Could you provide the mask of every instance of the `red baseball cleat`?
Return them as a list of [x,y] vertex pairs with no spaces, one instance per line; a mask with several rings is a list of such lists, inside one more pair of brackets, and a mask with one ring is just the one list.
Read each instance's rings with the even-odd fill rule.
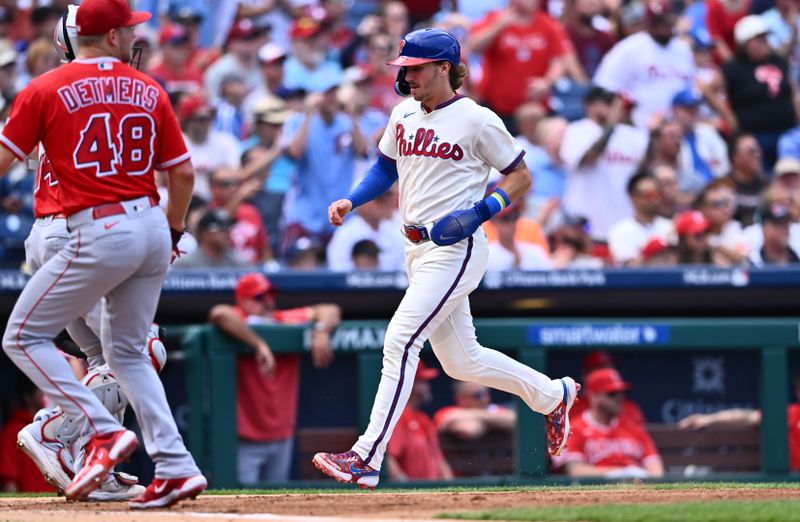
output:
[[340,482],[357,484],[362,489],[370,488],[374,490],[378,483],[380,472],[366,465],[358,454],[353,451],[338,454],[332,453],[317,453],[313,458],[314,465],[322,472]]
[[108,476],[110,468],[127,459],[138,446],[138,441],[135,434],[131,431],[123,429],[118,431],[93,437],[87,444],[85,448],[86,456],[84,465],[69,485],[64,492],[67,500],[79,500],[84,498],[90,493],[102,485]]
[[131,509],[142,509],[166,507],[170,506],[184,499],[190,498],[194,499],[203,491],[207,488],[207,480],[201,473],[190,477],[170,479],[163,479],[155,478],[141,495],[130,500],[128,504]]
[[561,381],[563,388],[563,400],[553,411],[545,416],[545,421],[547,440],[547,447],[548,451],[551,456],[556,456],[560,455],[567,442],[570,430],[569,419],[569,412],[573,405],[581,386],[569,377],[563,377]]

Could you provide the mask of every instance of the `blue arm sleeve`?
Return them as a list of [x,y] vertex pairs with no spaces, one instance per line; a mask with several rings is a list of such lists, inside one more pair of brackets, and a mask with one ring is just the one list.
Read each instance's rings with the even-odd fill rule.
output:
[[345,199],[349,199],[352,203],[354,209],[375,198],[387,191],[398,178],[396,163],[383,155],[379,154],[377,160],[363,179],[351,192]]

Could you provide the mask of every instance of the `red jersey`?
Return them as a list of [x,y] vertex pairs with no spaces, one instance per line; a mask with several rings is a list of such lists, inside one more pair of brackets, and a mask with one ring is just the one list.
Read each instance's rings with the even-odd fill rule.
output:
[[[620,417],[624,417],[635,423],[643,426],[646,422],[645,416],[637,404],[631,400],[625,399],[622,404],[622,408],[620,413]],[[588,408],[588,399],[581,398],[583,399],[575,402],[570,410],[569,416],[571,422],[578,417],[580,417]]]
[[598,423],[591,415],[590,411],[585,411],[580,417],[576,417],[572,422],[570,437],[566,447],[564,462],[582,462],[597,466],[643,466],[648,460],[658,458],[659,454],[652,439],[643,427],[624,417],[618,417],[608,426]]
[[443,478],[441,472],[441,463],[444,459],[439,443],[436,427],[427,415],[423,412],[406,407],[397,423],[387,447],[388,454],[396,459],[403,472],[411,479],[428,479],[433,480]]
[[[267,233],[259,209],[253,205],[248,203],[240,203],[236,209],[234,215],[235,222],[231,228],[229,234],[233,248],[239,256],[251,264],[256,264],[263,261],[262,256],[268,243]],[[219,208],[212,201],[208,208]]]
[[0,433],[0,454],[2,458],[0,462],[0,488],[7,483],[14,483],[20,492],[51,492],[55,489],[47,484],[43,476],[30,458],[16,448],[17,433],[33,420],[33,414],[23,409],[19,409],[12,412],[9,420]]
[[730,11],[723,6],[721,0],[710,0],[707,2],[706,21],[707,29],[712,38],[724,40],[730,50],[735,52],[737,48],[734,37],[734,28],[737,22],[749,13],[750,1],[744,2],[741,9],[736,11]]
[[[237,382],[237,431],[240,438],[252,441],[264,442],[284,440],[293,436],[296,423],[299,385],[300,357],[296,355],[275,355],[276,364],[272,376],[266,377],[261,373],[254,357],[238,357]],[[240,316],[251,324],[298,324],[307,323],[310,319],[310,307],[274,311],[270,318],[253,317],[248,319],[243,311],[237,307]]]
[[[565,45],[568,40],[563,29],[558,22],[541,12],[536,12],[527,26],[511,25],[505,28],[483,52],[483,74],[477,90],[484,101],[495,111],[504,115],[510,114],[526,100],[527,85],[531,79],[544,77],[552,61],[566,52]],[[494,25],[497,19],[503,15],[503,11],[492,11],[472,28],[473,32]]]
[[182,69],[175,71],[169,68],[162,62],[150,69],[149,74],[165,87],[167,92],[171,93],[180,91],[189,94],[194,94],[200,92],[203,87],[203,79],[201,73],[187,64]]
[[63,211],[69,215],[88,207],[146,196],[159,200],[154,178],[154,169],[170,168],[190,159],[177,119],[170,105],[166,92],[151,77],[109,56],[92,59],[79,59],[33,79],[14,99],[9,117],[0,137],[0,141],[22,161],[41,142],[59,178]]
[[37,218],[62,213],[62,207],[60,201],[60,191],[57,179],[50,161],[46,154],[40,157],[36,175],[34,190],[34,216]]
[[800,471],[800,404],[790,404],[787,411],[788,417],[788,428],[789,450],[790,470],[795,471]]

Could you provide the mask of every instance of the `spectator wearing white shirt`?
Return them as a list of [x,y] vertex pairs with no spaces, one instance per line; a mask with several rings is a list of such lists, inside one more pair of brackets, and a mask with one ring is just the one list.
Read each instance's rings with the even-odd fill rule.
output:
[[695,64],[691,49],[687,43],[673,34],[676,17],[667,4],[656,1],[648,4],[647,30],[635,33],[618,42],[603,58],[593,78],[594,83],[614,92],[626,92],[638,103],[633,113],[633,123],[640,128],[648,128],[652,118],[665,115],[669,110],[672,98],[675,94],[691,85],[695,74]]
[[741,223],[733,219],[737,204],[734,182],[729,178],[720,178],[709,183],[699,194],[696,206],[703,214],[709,222],[709,243],[712,248],[712,258],[715,265],[720,266],[732,266],[739,265],[745,261],[749,251],[749,247],[743,234]]
[[784,265],[800,263],[800,258],[795,250],[790,245],[790,232],[791,216],[788,208],[775,204],[766,204],[759,209],[759,219],[762,230],[763,244],[759,250],[751,250],[748,259],[753,266],[760,267],[768,265]]
[[609,248],[613,259],[616,264],[622,266],[640,266],[642,262],[641,254],[644,248],[653,237],[668,238],[673,232],[673,226],[671,221],[658,215],[659,201],[660,197],[658,180],[647,172],[635,174],[628,182],[627,189],[634,210],[632,215],[614,224],[609,232]]
[[672,100],[672,115],[674,120],[680,127],[683,136],[680,149],[679,182],[681,190],[685,193],[696,195],[706,183],[715,178],[725,176],[730,168],[727,145],[714,127],[698,120],[699,111],[703,98],[701,94],[691,89],[686,89],[677,93]]
[[567,214],[585,216],[588,220],[592,239],[597,242],[606,242],[610,225],[632,213],[631,204],[626,192],[626,185],[645,155],[648,141],[648,133],[629,125],[629,109],[622,99],[602,88],[594,87],[589,90],[585,97],[586,118],[568,124],[559,152],[567,172],[563,205]]
[[266,42],[265,37],[266,33],[265,29],[255,24],[249,19],[240,19],[231,26],[225,47],[225,53],[204,72],[204,82],[206,89],[212,98],[216,100],[221,96],[220,91],[223,79],[231,75],[237,75],[244,79],[248,92],[262,86],[262,79],[258,66],[257,55],[258,51]]
[[797,86],[798,80],[798,61],[800,61],[800,48],[798,44],[798,31],[800,27],[800,14],[795,0],[774,0],[774,6],[761,14],[761,18],[769,29],[767,40],[770,45],[776,52],[789,60],[793,83]]
[[546,251],[538,245],[521,241],[515,239],[517,223],[522,213],[523,205],[519,203],[515,203],[506,208],[494,217],[492,221],[497,232],[497,241],[489,242],[489,250],[487,271],[528,270],[548,270],[554,267]]
[[[784,158],[776,163],[772,179],[764,195],[764,205],[782,206],[789,209],[792,219],[789,229],[789,243],[794,252],[800,252],[800,161],[790,158]],[[761,223],[757,222],[745,228],[743,234],[750,248],[750,252],[758,251],[763,247],[764,239]]]
[[179,104],[178,113],[182,127],[187,148],[192,158],[192,162],[195,170],[195,178],[194,193],[208,201],[210,197],[209,176],[211,172],[223,167],[239,169],[241,160],[241,154],[239,142],[229,133],[216,131],[211,129],[215,111],[206,98],[201,95],[192,95],[183,98]]
[[346,220],[344,224],[336,229],[327,247],[327,260],[329,269],[336,272],[349,272],[358,268],[355,264],[353,258],[353,250],[355,245],[361,241],[368,240],[373,241],[379,250],[379,258],[378,269],[385,271],[403,271],[405,266],[405,258],[403,242],[400,235],[401,223],[395,216],[395,191],[390,190],[373,200],[359,207],[356,212]]

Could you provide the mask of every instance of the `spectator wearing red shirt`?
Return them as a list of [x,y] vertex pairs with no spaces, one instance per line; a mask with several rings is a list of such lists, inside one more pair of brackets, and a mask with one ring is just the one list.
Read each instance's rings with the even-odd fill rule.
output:
[[241,183],[234,170],[223,167],[211,173],[209,180],[210,184],[211,198],[208,208],[225,210],[229,216],[233,217],[234,223],[230,229],[230,238],[234,251],[242,258],[250,264],[259,264],[273,259],[273,255],[263,220],[259,209],[245,200],[252,197],[261,190],[262,182],[258,179],[251,179]]
[[242,276],[237,283],[235,290],[236,305],[217,304],[210,310],[209,321],[234,339],[252,348],[256,357],[239,356],[237,374],[237,430],[239,438],[238,459],[238,478],[240,483],[248,485],[263,483],[286,482],[289,478],[297,413],[300,364],[300,355],[273,355],[267,343],[252,330],[252,325],[289,324],[312,326],[311,354],[315,367],[320,368],[328,366],[333,358],[330,342],[330,333],[340,324],[341,310],[337,304],[318,304],[287,310],[278,310],[275,306],[275,291],[268,279],[261,273],[250,273]]
[[659,477],[664,475],[663,464],[653,440],[641,425],[621,415],[625,389],[629,389],[629,384],[623,381],[618,372],[610,367],[593,371],[584,381],[589,408],[581,416],[574,419],[571,433],[563,459],[568,475],[574,477],[599,476],[607,478],[634,478]]
[[572,0],[572,7],[565,21],[565,30],[576,51],[578,59],[586,75],[591,78],[594,74],[602,58],[613,46],[616,40],[610,33],[597,29],[594,24],[595,18],[600,15],[603,7],[601,0]]
[[727,62],[733,59],[736,48],[736,43],[734,37],[734,27],[739,20],[748,14],[751,4],[751,0],[707,0],[706,21],[707,29],[715,44],[715,50],[718,58],[723,62]]
[[155,62],[148,73],[161,83],[169,94],[181,93],[194,94],[199,93],[203,86],[202,74],[192,66],[188,59],[192,52],[190,34],[183,26],[176,24],[167,24],[161,30],[159,36],[159,42],[161,49],[160,55]]
[[[589,374],[599,369],[608,368],[615,369],[615,364],[612,355],[608,352],[604,350],[595,350],[587,354],[583,359],[581,365],[582,382],[586,382]],[[620,415],[630,420],[639,425],[644,425],[646,421],[643,413],[639,406],[633,401],[624,397]],[[575,403],[570,411],[570,421],[572,422],[583,414],[588,408],[588,401],[584,400],[580,400]]]
[[[701,429],[711,426],[759,426],[761,422],[761,411],[749,409],[730,409],[708,414],[693,414],[686,417],[679,422],[679,427],[685,429]],[[789,467],[791,471],[800,471],[800,374],[794,374],[793,381],[796,402],[789,405],[787,409],[787,419],[789,454]]]
[[43,407],[44,395],[27,378],[21,377],[22,383],[18,387],[18,404],[15,409],[11,409],[9,418],[5,426],[0,431],[0,478],[0,491],[11,492],[53,492],[54,490],[46,481],[32,460],[23,453],[17,449],[17,433],[32,421],[37,410]]
[[453,478],[453,472],[444,457],[439,443],[436,427],[428,415],[419,408],[432,400],[430,382],[439,375],[438,369],[427,367],[420,361],[408,403],[398,421],[387,450],[387,460],[389,464],[389,479],[397,481],[404,481],[417,479],[428,480],[448,480]]
[[537,9],[537,0],[510,0],[508,8],[491,12],[473,27],[469,45],[473,52],[482,54],[483,73],[477,90],[480,96],[503,120],[510,129],[513,125],[513,112],[525,101],[546,99],[554,82],[561,76],[564,70],[562,58],[567,51],[565,44],[568,40],[560,23]]

